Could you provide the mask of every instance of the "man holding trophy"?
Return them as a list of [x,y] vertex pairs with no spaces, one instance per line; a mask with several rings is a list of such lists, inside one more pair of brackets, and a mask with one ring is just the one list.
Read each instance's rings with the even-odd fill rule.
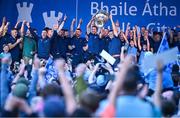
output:
[[[116,27],[112,18],[112,15],[110,15],[106,12],[102,10],[100,10],[95,16],[94,15],[90,21],[87,26],[88,42],[88,50],[91,54],[95,56],[99,54],[100,52],[100,48],[99,50],[100,44],[100,37],[98,33],[98,28],[101,29],[103,28],[105,23],[106,23],[109,18],[110,20],[112,25],[112,29],[114,30],[110,30],[108,36],[109,41],[108,46],[108,53],[114,57],[114,59],[115,57],[118,63],[120,60],[121,43],[121,42],[118,37],[118,31]],[[102,38],[101,40],[103,40]]]

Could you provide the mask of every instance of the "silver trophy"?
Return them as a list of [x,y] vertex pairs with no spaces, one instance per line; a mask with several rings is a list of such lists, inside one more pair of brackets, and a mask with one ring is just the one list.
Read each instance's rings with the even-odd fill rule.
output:
[[95,15],[94,19],[95,23],[95,25],[99,28],[103,27],[105,23],[108,19],[109,18],[109,14],[105,11],[103,10],[99,10],[99,12]]

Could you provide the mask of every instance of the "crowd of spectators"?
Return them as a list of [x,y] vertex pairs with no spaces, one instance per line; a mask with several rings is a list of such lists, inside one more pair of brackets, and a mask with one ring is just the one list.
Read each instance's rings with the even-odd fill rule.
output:
[[[162,32],[153,31],[136,25],[133,27],[128,24],[124,33],[121,29],[118,21],[114,22],[111,15],[109,16],[112,26],[112,30],[107,28],[98,28],[94,22],[94,16],[88,23],[85,31],[81,30],[82,19],[79,20],[79,23],[74,32],[75,19],[73,19],[69,30],[63,28],[68,16],[64,16],[60,23],[54,24],[53,29],[46,27],[42,30],[41,35],[38,34],[36,29],[32,27],[29,22],[25,21],[21,22],[17,22],[13,29],[9,29],[10,24],[4,16],[0,30],[0,58],[1,62],[0,77],[0,116],[5,117],[92,117],[180,117],[180,72],[178,63],[173,65],[171,71],[166,71],[165,66],[161,60],[157,61],[157,65],[154,70],[145,75],[141,70],[141,66],[145,57],[157,53],[164,33],[166,32],[169,48],[178,47],[180,50],[180,31],[176,29],[167,28],[162,30]],[[111,65],[99,55],[103,49],[116,59],[115,63]],[[82,36],[82,32],[85,32],[85,37]]]

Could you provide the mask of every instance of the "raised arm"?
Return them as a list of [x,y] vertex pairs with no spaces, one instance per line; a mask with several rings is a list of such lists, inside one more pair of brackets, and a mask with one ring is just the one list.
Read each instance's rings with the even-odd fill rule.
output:
[[37,41],[39,37],[34,31],[31,27],[29,22],[26,22],[26,26],[27,26],[31,34],[36,41]]
[[3,33],[5,25],[6,25],[6,19],[7,18],[3,17],[2,24],[0,28],[0,32]]
[[76,18],[74,18],[71,23],[70,30],[70,37],[73,37],[74,33],[74,25],[76,20],[74,19]]
[[63,28],[65,23],[67,19],[67,16],[65,15],[63,20],[59,26],[58,31],[57,29],[58,32]]
[[89,34],[91,31],[91,25],[94,19],[94,15],[89,22],[86,27],[87,34]]
[[95,75],[96,73],[99,68],[100,63],[97,63],[95,66],[88,79],[88,83],[90,84],[94,83],[95,79],[94,81]]
[[136,34],[136,29],[134,27],[133,32],[133,39],[135,46],[136,47],[137,47]]
[[109,102],[115,106],[116,100],[116,98],[118,94],[121,90],[123,85],[123,82],[125,78],[126,72],[127,74],[128,66],[130,65],[131,59],[128,55],[125,60],[121,65],[121,68],[119,72],[117,72],[116,77],[115,84],[113,88],[108,97]]
[[[16,83],[20,77],[24,75],[25,67],[25,65],[24,60],[21,60],[21,65],[20,63],[19,71],[15,78],[13,79],[12,83],[13,85],[16,84]],[[12,85],[11,87],[13,87]]]
[[121,65],[122,69],[121,67],[120,71],[117,72],[116,76],[116,80],[114,81],[114,85],[108,96],[108,104],[105,108],[100,115],[101,115],[101,118],[111,117],[115,117],[115,113],[116,109],[115,110],[116,103],[116,99],[118,95],[119,92],[121,92],[124,80],[128,70],[128,66],[130,65],[130,58],[128,57],[127,56],[125,60]]
[[63,60],[57,60],[55,63],[57,70],[58,70],[59,80],[61,84],[63,93],[64,93],[65,100],[66,104],[66,108],[69,115],[73,113],[75,111],[76,107],[76,103],[72,88],[68,80],[68,79],[65,74],[65,61]]
[[21,36],[23,37],[25,35],[24,28],[24,27],[26,23],[25,19],[22,23],[20,31]]
[[17,39],[17,40],[14,44],[10,43],[8,45],[11,51],[11,49],[12,49],[22,41],[22,38],[21,38]]
[[114,35],[117,37],[118,36],[118,32],[114,22],[111,14],[109,17],[111,21],[112,26]]
[[163,65],[161,61],[159,60],[157,63],[157,76],[156,83],[156,87],[153,98],[154,102],[155,105],[160,108],[161,106],[161,98],[162,84],[162,79]]
[[9,22],[7,22],[3,29],[3,35],[5,35],[7,33],[9,24],[11,23]]
[[125,51],[124,46],[121,47],[121,48],[120,61],[123,62],[125,58],[124,49]]
[[30,102],[33,97],[37,95],[36,86],[37,88],[38,78],[38,73],[40,65],[40,61],[37,57],[37,55],[35,55],[34,58],[34,62],[31,74],[32,76],[32,78],[29,89],[29,100],[28,98],[29,102]]
[[150,51],[150,44],[149,39],[145,40],[147,41],[147,51]]
[[115,25],[119,34],[120,31],[120,24],[118,20],[117,19]]
[[121,32],[126,43],[129,44],[129,42],[126,36],[122,30]]
[[128,37],[128,35],[130,28],[130,24],[128,23],[126,27],[125,36]]
[[1,95],[0,98],[1,103],[0,101],[1,109],[3,109],[4,105],[10,91],[9,92],[8,83],[8,76],[7,73],[9,64],[8,66],[8,64],[10,60],[9,58],[5,57],[1,60],[1,70],[0,77],[1,75],[0,84],[1,87],[0,90]]
[[80,28],[83,21],[82,18],[79,20],[79,25],[78,23],[77,29]]
[[146,38],[147,45],[147,49],[150,50],[150,49],[149,37],[148,36],[144,36],[145,40]]
[[170,41],[171,45],[173,42],[173,34],[171,29],[169,27],[168,30]]
[[139,32],[138,37],[138,47],[141,52],[142,47],[141,46],[140,39],[141,41],[141,34]]
[[18,28],[18,26],[20,23],[20,21],[17,21],[14,27],[14,28]]

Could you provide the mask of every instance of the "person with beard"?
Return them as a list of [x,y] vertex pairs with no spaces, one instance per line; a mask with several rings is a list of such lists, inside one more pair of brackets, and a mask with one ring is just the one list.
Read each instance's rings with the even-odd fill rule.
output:
[[[37,48],[36,41],[37,39],[34,37],[33,36],[31,32],[30,31],[30,26],[29,22],[23,21],[21,28],[21,35],[23,38],[23,59],[24,59],[26,64],[30,62],[28,61],[34,58],[33,57],[36,52]],[[24,29],[25,23],[28,28],[25,36]]]
[[34,38],[35,37],[36,37],[37,43],[37,52],[38,56],[40,59],[44,59],[47,60],[49,58],[50,54],[50,42],[51,38],[48,37],[48,33],[46,29],[43,29],[41,35],[41,37],[40,37],[33,31],[31,31]]
[[110,39],[108,49],[109,54],[113,56],[116,60],[115,65],[114,63],[115,67],[120,61],[120,53],[122,44],[120,40],[117,36],[118,36],[118,32],[113,21],[112,16],[111,14],[110,17],[110,18],[112,25],[113,30],[109,32],[109,37]]
[[153,53],[157,53],[159,47],[161,42],[161,37],[162,39],[161,33],[157,32],[154,32],[153,35],[153,39],[150,43],[152,44],[150,44],[151,50]]
[[20,54],[21,44],[20,44],[22,40],[23,39],[18,37],[18,32],[16,28],[12,28],[11,31],[11,32],[9,35],[7,31],[8,31],[8,27],[10,23],[8,21],[7,23],[5,18],[4,16],[1,28],[1,37],[0,41],[1,45],[0,48],[1,52],[3,51],[3,47],[4,43],[6,45],[8,45],[10,52],[12,56],[12,65],[15,62],[19,62],[20,60]]
[[93,56],[97,56],[98,55],[100,51],[99,47],[100,43],[98,31],[98,27],[94,25],[92,27],[92,25],[94,21],[94,16],[87,25],[86,29],[87,27],[88,41],[88,48],[89,54],[90,52]]
[[63,20],[60,24],[59,26],[59,23],[57,27],[56,25],[53,30],[54,30],[53,33],[52,37],[51,38],[50,53],[53,57],[54,59],[61,58],[65,59],[66,61],[66,56],[67,48],[65,37],[65,33],[64,29],[62,29],[66,20],[67,20],[67,16],[65,15]]
[[[73,33],[73,27],[75,20],[73,19],[71,26],[71,33],[72,33],[71,36],[72,36],[70,44],[68,47],[71,51],[72,55],[72,64],[74,69],[79,63],[83,63],[83,61],[84,55],[83,57],[84,51],[85,51],[87,46],[86,45],[87,42],[86,39],[81,37],[82,32],[79,25],[78,26],[75,32],[76,33]],[[80,22],[82,22],[81,19]]]
[[103,49],[104,50],[108,52],[108,48],[110,37],[109,39],[108,33],[109,35],[109,30],[107,29],[101,29],[100,38],[100,53]]

